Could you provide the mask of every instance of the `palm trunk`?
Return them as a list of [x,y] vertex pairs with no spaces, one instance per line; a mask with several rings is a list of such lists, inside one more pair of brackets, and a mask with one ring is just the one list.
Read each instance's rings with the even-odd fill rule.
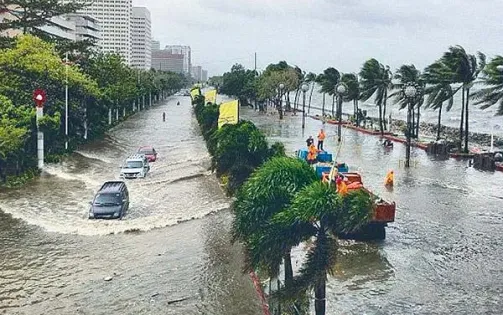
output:
[[440,140],[441,128],[441,121],[442,109],[443,103],[442,103],[439,108],[438,122],[437,127],[437,137],[436,139],[437,141]]
[[468,145],[469,131],[469,93],[470,89],[468,88],[466,89],[466,93],[465,102],[466,100],[465,109],[465,137],[464,141],[465,141],[464,145],[464,149],[465,153],[469,153]]
[[463,137],[464,125],[464,109],[465,103],[464,99],[465,95],[464,91],[464,87],[463,86],[462,93],[462,105],[461,112],[460,131],[459,136],[460,134],[459,142],[460,140],[458,148],[459,152],[463,151],[462,150]]
[[387,95],[387,91],[386,89],[384,97],[383,112],[383,122],[384,130],[387,130],[386,115],[386,105]]
[[335,117],[335,94],[333,95],[332,108],[332,119],[336,118]]
[[284,255],[283,257],[284,261],[284,268],[285,286],[287,287],[291,286],[291,285],[293,281],[293,269],[291,259],[291,253],[289,248]]
[[324,120],[325,112],[325,96],[326,96],[324,92],[323,94],[322,109],[322,117]]
[[313,81],[311,88],[309,99],[308,110],[308,114],[310,111],[310,109],[312,97],[314,89],[315,84]]
[[[325,315],[326,311],[326,287],[327,273],[325,269],[321,270],[318,270],[317,275],[315,281],[315,285],[314,289],[315,293],[315,315]],[[316,244],[322,248],[325,248],[327,240],[327,236],[326,236],[322,221],[320,224],[320,228],[317,234],[317,240],[318,244]]]
[[286,94],[286,111],[291,111],[290,95],[290,94],[289,90]]
[[355,99],[354,102],[355,103],[356,123],[359,128],[360,125],[359,116],[358,112],[359,108],[359,104],[358,99]]
[[297,110],[298,97],[299,95],[300,89],[297,89],[296,92],[294,100],[294,112],[298,111]]
[[382,105],[383,104],[380,104],[378,105],[379,109],[379,122],[380,130],[382,137],[384,134],[382,114],[383,116]]
[[417,115],[416,127],[415,132],[415,136],[417,140],[419,137],[420,121],[420,104],[418,104]]

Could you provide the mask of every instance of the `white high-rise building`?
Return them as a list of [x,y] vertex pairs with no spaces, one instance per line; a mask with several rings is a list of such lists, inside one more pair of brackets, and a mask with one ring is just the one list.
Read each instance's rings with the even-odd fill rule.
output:
[[191,58],[191,50],[190,46],[176,45],[167,45],[164,49],[172,54],[180,54],[184,56],[183,63],[183,72],[189,75],[191,74],[192,67]]
[[101,30],[101,39],[97,42],[103,52],[110,52],[117,53],[123,57],[127,65],[131,65],[131,41],[132,37],[131,34],[132,0],[94,0],[91,5],[84,8],[78,11],[80,13],[84,13],[92,16],[98,20]]
[[132,47],[131,66],[139,69],[143,69],[147,70],[151,68],[152,52],[151,25],[151,20],[150,11],[144,7],[132,7]]

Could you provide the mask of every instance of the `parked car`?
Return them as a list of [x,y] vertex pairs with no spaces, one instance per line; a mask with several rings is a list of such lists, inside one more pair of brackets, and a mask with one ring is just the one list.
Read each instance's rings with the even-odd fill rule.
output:
[[151,146],[143,146],[139,148],[137,152],[139,154],[143,154],[147,157],[149,162],[155,162],[157,158],[157,153],[153,147]]
[[121,178],[131,179],[138,178],[144,178],[149,173],[150,167],[147,156],[143,154],[134,154],[127,158],[123,165],[121,166],[120,175]]
[[90,202],[89,219],[104,218],[108,218],[121,219],[129,208],[129,194],[125,182],[121,181],[106,181],[101,187],[94,197],[92,202]]

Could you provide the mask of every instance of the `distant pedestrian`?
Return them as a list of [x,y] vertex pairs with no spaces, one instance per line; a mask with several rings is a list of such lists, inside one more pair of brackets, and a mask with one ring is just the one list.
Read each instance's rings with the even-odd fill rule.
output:
[[307,140],[306,141],[308,149],[314,142],[314,138],[313,140],[312,136],[309,136]]
[[318,135],[318,140],[317,149],[323,151],[325,151],[324,150],[323,146],[324,142],[326,136],[324,130],[322,129],[320,129],[320,131]]
[[165,122],[166,115],[164,111],[163,113],[163,117],[162,115],[163,119],[163,122]]
[[177,106],[181,105],[180,104],[179,100],[177,103]]

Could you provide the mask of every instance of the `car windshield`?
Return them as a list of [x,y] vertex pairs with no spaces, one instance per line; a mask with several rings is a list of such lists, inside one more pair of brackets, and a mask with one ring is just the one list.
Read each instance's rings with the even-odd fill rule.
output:
[[148,155],[153,155],[154,153],[153,149],[140,149],[138,153]]
[[116,205],[120,204],[121,200],[120,199],[120,194],[116,193],[112,194],[98,194],[95,199],[94,204],[111,204]]
[[126,166],[126,168],[143,168],[143,162],[141,161],[127,161]]

